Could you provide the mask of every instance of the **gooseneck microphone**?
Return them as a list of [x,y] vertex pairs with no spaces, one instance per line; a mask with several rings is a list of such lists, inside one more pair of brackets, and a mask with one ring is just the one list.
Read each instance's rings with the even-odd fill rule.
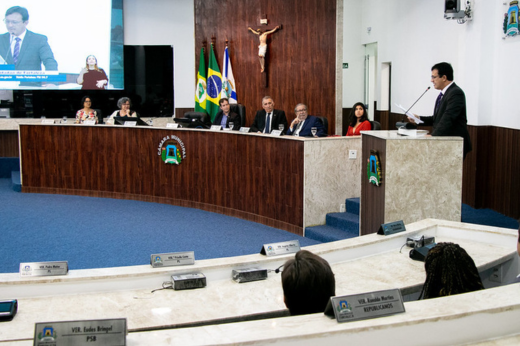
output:
[[402,127],[408,128],[411,129],[417,128],[417,125],[409,122],[405,122],[406,113],[408,113],[413,106],[418,102],[431,87],[429,85],[427,88],[420,96],[403,114],[401,122],[397,122],[396,125],[396,126],[398,129]]

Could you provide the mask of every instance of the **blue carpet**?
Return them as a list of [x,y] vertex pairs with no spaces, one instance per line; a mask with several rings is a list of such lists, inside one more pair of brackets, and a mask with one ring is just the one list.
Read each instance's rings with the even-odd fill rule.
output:
[[321,243],[320,242],[267,226],[215,213],[163,204],[113,199],[45,194],[29,194],[12,191],[11,179],[0,179],[0,273],[18,272],[20,262],[68,261],[70,269],[78,269],[127,266],[149,264],[150,254],[186,251],[194,251],[196,260],[244,255],[258,253],[264,244],[298,239],[302,247]]

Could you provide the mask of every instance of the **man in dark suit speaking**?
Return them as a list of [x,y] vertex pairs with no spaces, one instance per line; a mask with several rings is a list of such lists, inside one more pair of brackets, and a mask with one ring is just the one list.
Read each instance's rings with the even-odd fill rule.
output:
[[273,99],[269,96],[265,96],[262,100],[262,104],[263,110],[257,111],[254,121],[250,128],[250,132],[265,133],[269,134],[273,130],[279,130],[280,125],[283,125],[282,133],[285,133],[287,131],[288,125],[285,113],[283,110],[274,109],[274,103]]
[[26,29],[29,22],[29,15],[27,9],[19,6],[15,6],[8,9],[6,12],[4,21],[8,32],[0,36],[0,54],[3,60],[2,63],[13,64],[16,70],[41,70],[42,62],[47,70],[57,70],[58,66],[47,40],[46,36],[34,33]]
[[[433,126],[432,136],[458,136],[463,137],[464,157],[472,150],[471,140],[467,128],[466,106],[465,95],[461,88],[456,85],[453,81],[453,68],[448,62],[441,62],[433,66],[431,70],[431,78],[434,88],[441,91],[436,101],[433,116],[419,118],[424,121],[424,126]],[[409,118],[412,122],[414,120]]]

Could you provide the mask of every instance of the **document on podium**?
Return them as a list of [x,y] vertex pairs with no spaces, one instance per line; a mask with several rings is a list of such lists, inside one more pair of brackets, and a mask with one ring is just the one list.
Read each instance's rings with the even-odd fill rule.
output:
[[424,122],[418,118],[413,114],[409,112],[399,104],[394,104],[403,111],[409,117],[413,119],[416,124],[420,124]]

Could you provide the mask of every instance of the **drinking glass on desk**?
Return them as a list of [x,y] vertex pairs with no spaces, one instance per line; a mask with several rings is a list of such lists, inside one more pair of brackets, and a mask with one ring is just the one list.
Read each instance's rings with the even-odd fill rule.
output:
[[233,130],[234,124],[233,122],[229,122],[228,124],[229,130]]
[[279,124],[278,127],[279,130],[283,132],[284,128],[284,125],[283,124]]
[[312,127],[311,130],[312,135],[315,136],[316,136],[317,132],[317,127]]
[[67,123],[67,119],[68,121],[67,116],[63,116],[62,121],[63,124]]

